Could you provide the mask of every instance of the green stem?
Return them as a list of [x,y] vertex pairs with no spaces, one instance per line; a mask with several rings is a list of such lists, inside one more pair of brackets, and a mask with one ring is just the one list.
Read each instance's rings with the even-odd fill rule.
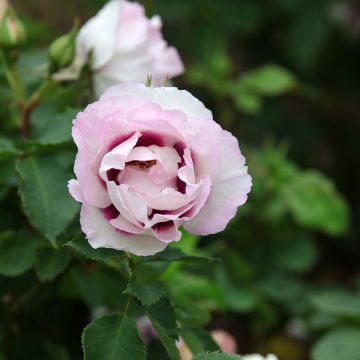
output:
[[5,53],[2,50],[0,53],[1,60],[3,64],[4,68],[5,75],[10,88],[19,107],[25,103],[25,94],[23,89],[18,75],[16,70],[14,66],[10,66],[7,60]]
[[25,105],[21,106],[20,105],[21,121],[21,132],[23,137],[26,138],[29,136],[29,126],[31,113],[38,104],[47,91],[53,84],[52,78],[47,77],[42,83],[38,89],[33,93]]
[[124,308],[123,313],[124,314],[126,315],[130,306],[132,298],[132,296],[130,295],[128,295],[128,298]]
[[7,60],[6,55],[3,51],[0,51],[0,59],[3,64],[7,81],[15,99],[19,109],[20,114],[21,128],[21,133],[24,138],[27,138],[29,135],[29,128],[30,116],[32,112],[37,105],[48,90],[54,83],[50,76],[47,76],[37,90],[32,94],[28,100],[26,100],[25,92],[23,88],[18,74],[15,67],[10,65]]

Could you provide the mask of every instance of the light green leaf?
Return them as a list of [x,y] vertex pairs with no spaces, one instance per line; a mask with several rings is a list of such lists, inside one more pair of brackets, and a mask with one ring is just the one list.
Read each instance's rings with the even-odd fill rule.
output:
[[129,294],[139,299],[143,305],[148,306],[153,304],[159,301],[162,296],[164,295],[165,291],[164,282],[158,282],[147,284],[143,284],[135,281],[131,281],[128,285],[124,293]]
[[69,141],[71,137],[72,120],[76,117],[76,114],[80,111],[77,109],[68,109],[62,113],[55,114],[55,115],[48,118],[45,126],[41,133],[39,138],[39,142],[44,145],[53,145],[58,144]]
[[46,247],[41,249],[38,254],[36,263],[35,268],[36,273],[40,281],[51,281],[65,269],[69,262],[70,258],[69,254],[67,252],[55,249],[55,248]]
[[342,329],[337,329],[323,336],[315,345],[311,352],[311,360],[360,360],[360,330],[353,328],[344,328]]
[[241,356],[224,353],[216,352],[212,352],[210,353],[204,353],[196,355],[193,359],[194,360],[241,360]]
[[51,243],[55,243],[56,237],[64,231],[78,212],[79,206],[76,202],[71,199],[67,189],[67,185],[70,175],[60,167],[50,158],[36,158],[31,157],[18,160],[16,168],[20,180],[19,191],[24,211],[32,225],[43,234]]
[[284,198],[291,213],[297,223],[307,228],[321,230],[331,235],[340,235],[345,233],[348,229],[349,215],[348,205],[342,195],[338,193],[330,179],[319,173],[314,171],[308,171],[303,173],[299,173],[284,189]]
[[235,104],[237,107],[239,109],[250,114],[255,114],[260,111],[262,104],[262,100],[260,96],[250,90],[246,89],[247,88],[236,87],[232,92],[233,97],[235,101]]
[[36,258],[36,253],[38,242],[36,238],[26,232],[10,233],[4,233],[0,235],[0,274],[11,276],[16,276],[21,274],[30,269],[34,265]]
[[313,295],[309,299],[310,303],[319,311],[326,314],[341,317],[360,321],[360,296],[353,294],[348,293],[339,289],[337,290],[333,290],[323,291]]
[[269,64],[261,67],[253,71],[247,73],[242,76],[239,81],[240,86],[247,89],[251,89],[253,93],[261,95],[279,95],[292,89],[296,84],[296,79],[294,75],[286,69],[277,65]]
[[124,315],[106,315],[94,321],[83,330],[82,341],[84,353],[84,360],[117,360],[121,359],[142,360],[146,360],[146,352],[145,347],[140,338],[137,328],[136,322]]

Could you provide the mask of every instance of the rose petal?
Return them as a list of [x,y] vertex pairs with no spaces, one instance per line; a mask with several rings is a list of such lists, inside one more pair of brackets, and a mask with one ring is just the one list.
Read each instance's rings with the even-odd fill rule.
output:
[[212,234],[223,230],[227,224],[236,214],[237,207],[245,203],[252,184],[250,175],[247,172],[247,168],[245,165],[245,160],[240,151],[237,139],[228,132],[222,131],[222,145],[219,149],[222,161],[222,165],[220,173],[221,175],[218,181],[212,183],[212,190],[204,206],[197,216],[192,220],[184,225],[185,229],[190,232],[201,235]]

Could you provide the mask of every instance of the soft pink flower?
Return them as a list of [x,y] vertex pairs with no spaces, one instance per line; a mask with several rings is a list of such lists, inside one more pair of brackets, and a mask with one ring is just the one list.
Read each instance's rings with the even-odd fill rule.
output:
[[162,23],[159,16],[153,16],[150,20],[146,17],[144,7],[137,3],[124,0],[111,0],[100,10],[98,14],[88,21],[80,30],[77,38],[76,55],[73,65],[68,69],[57,74],[55,78],[61,80],[71,79],[78,76],[80,70],[87,60],[91,51],[91,61],[90,66],[93,72],[93,77],[95,91],[98,97],[109,87],[118,83],[128,81],[135,81],[145,83],[150,75],[155,85],[162,85],[166,80],[182,74],[184,70],[183,64],[176,49],[168,46],[161,33]]
[[172,87],[151,88],[138,83],[125,83],[111,88],[96,102],[90,105],[74,119],[72,134],[78,149],[74,169],[77,179],[69,181],[69,190],[73,197],[82,204],[80,224],[93,248],[105,247],[127,251],[137,255],[151,255],[163,250],[171,242],[180,240],[181,234],[179,227],[183,225],[188,232],[203,235],[213,234],[223,230],[236,213],[237,207],[245,203],[251,187],[251,178],[248,174],[245,159],[241,154],[237,139],[213,121],[211,112],[198,100],[188,92]]
[[237,352],[237,344],[235,338],[227,332],[221,329],[218,329],[211,332],[211,335],[214,340],[219,346],[222,351],[227,353],[236,354]]
[[0,23],[3,20],[6,10],[8,7],[8,5],[7,0],[0,0]]
[[[236,341],[232,335],[225,331],[220,329],[218,329],[211,332],[211,336],[218,345],[221,351],[225,353],[236,354],[237,348]],[[176,342],[177,349],[178,348],[181,360],[189,360],[193,359],[193,355],[191,351],[182,338],[178,338],[180,339]]]

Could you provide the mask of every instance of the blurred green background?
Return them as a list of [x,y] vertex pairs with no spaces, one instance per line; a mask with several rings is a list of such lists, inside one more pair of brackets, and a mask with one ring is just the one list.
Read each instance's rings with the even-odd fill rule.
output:
[[[358,360],[360,356],[360,224],[357,220],[360,215],[360,5],[358,1],[317,0],[143,0],[148,15],[159,14],[163,20],[165,38],[180,51],[187,73],[174,81],[176,86],[187,89],[205,103],[222,126],[237,135],[242,150],[248,159],[249,171],[254,179],[254,187],[248,201],[224,233],[205,238],[188,237],[180,244],[185,252],[218,256],[225,260],[222,264],[202,269],[185,266],[168,269],[164,277],[173,296],[183,305],[191,304],[200,322],[210,329],[223,328],[237,338],[239,353],[274,352],[283,360]],[[86,300],[64,304],[60,298],[50,296],[26,311],[23,321],[30,323],[36,319],[41,334],[50,318],[57,330],[50,326],[49,332],[55,343],[63,344],[76,359],[80,351],[79,342],[81,330],[88,320],[88,310],[102,305],[99,287],[89,283],[72,271],[72,284],[81,282],[80,295]],[[106,2],[98,0],[12,0],[29,31],[29,49],[36,44],[41,52],[51,40],[70,29],[74,17],[79,16],[83,23]],[[63,295],[71,292],[65,279],[58,292]],[[28,50],[23,63],[37,57],[33,50]],[[342,348],[348,353],[337,353]]]

